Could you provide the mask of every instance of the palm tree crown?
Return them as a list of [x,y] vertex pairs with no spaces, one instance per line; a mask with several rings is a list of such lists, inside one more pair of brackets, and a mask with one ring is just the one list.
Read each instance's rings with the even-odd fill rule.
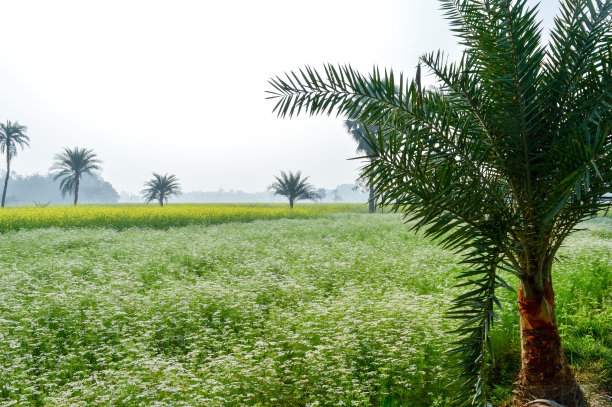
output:
[[309,177],[302,177],[301,170],[294,174],[290,170],[288,173],[281,171],[280,177],[275,176],[276,182],[275,182],[267,188],[274,191],[275,195],[279,195],[287,197],[289,200],[290,208],[293,208],[295,202],[299,200],[316,200],[320,198],[320,196],[313,185],[307,182]]
[[[356,152],[364,154],[370,160],[375,159],[374,151],[369,142],[369,138],[372,133],[376,134],[379,130],[377,125],[369,126],[364,124],[358,119],[349,118],[344,121],[344,126],[346,130],[357,144]],[[369,198],[368,196],[369,212],[371,213],[375,212],[376,207],[374,186],[369,185]]]
[[378,130],[375,128],[371,129],[369,128],[357,119],[353,119],[349,118],[349,119],[344,120],[344,126],[346,131],[352,136],[353,140],[357,143],[357,147],[356,152],[365,154],[365,156],[373,156],[374,152],[370,145],[368,141],[368,135],[372,133],[376,133]]
[[19,146],[23,149],[27,146],[29,146],[29,138],[25,133],[27,127],[19,124],[18,122],[12,122],[7,120],[6,123],[0,123],[0,152],[6,154],[6,164],[7,166],[1,204],[1,208],[5,206],[5,201],[8,182],[10,174],[10,164],[13,158],[17,153],[17,147]]
[[79,188],[81,177],[85,174],[90,174],[94,171],[100,170],[100,166],[101,162],[93,151],[89,149],[75,147],[74,149],[66,148],[60,153],[55,155],[55,161],[51,169],[54,174],[54,181],[61,178],[60,185],[60,189],[64,197],[67,194],[74,194],[74,205],[77,205]]
[[144,196],[147,203],[157,200],[162,207],[168,200],[171,195],[179,195],[182,193],[178,179],[173,175],[167,175],[169,174],[161,175],[153,172],[153,179],[149,180],[144,185],[146,188],[141,191]]
[[552,268],[559,247],[579,223],[611,203],[606,194],[612,191],[612,0],[564,0],[550,36],[550,44],[543,46],[536,8],[527,7],[527,0],[442,0],[442,5],[465,50],[460,61],[449,64],[441,51],[422,56],[421,60],[439,81],[439,87],[422,91],[419,79],[407,82],[402,75],[376,69],[366,77],[348,66],[327,65],[321,73],[310,67],[271,81],[270,98],[277,101],[275,109],[281,117],[305,114],[328,114],[334,111],[380,129],[367,138],[375,157],[364,170],[380,199],[416,222],[415,226],[445,245],[462,252],[468,269],[460,275],[468,291],[457,298],[449,315],[462,321],[455,333],[462,335],[453,352],[461,358],[459,380],[469,392],[461,395],[481,406],[486,404],[490,346],[489,331],[497,315],[494,307],[502,307],[495,290],[510,287],[499,273],[503,269],[517,276],[522,343],[522,366],[516,390],[516,404],[528,402],[532,394],[569,406],[586,405],[561,348],[554,311]]

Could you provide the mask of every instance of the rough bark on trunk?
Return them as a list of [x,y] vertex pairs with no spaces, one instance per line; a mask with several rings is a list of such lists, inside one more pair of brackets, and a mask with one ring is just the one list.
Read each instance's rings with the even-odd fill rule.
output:
[[369,213],[374,213],[376,210],[376,205],[374,199],[374,189],[371,187],[370,186],[369,193]]
[[10,161],[7,153],[7,170],[5,178],[1,204],[2,209],[5,205],[5,199],[6,195],[7,187],[8,182],[10,173]]
[[522,406],[531,401],[538,399],[544,399],[554,401],[566,407],[584,407],[588,406],[583,393],[572,373],[562,348],[554,312],[554,293],[551,281],[544,281],[542,289],[538,287],[532,279],[531,281],[522,281],[519,290],[519,305],[522,353],[522,367],[516,384],[514,406]]
[[75,206],[76,206],[78,201],[79,183],[79,179],[77,178],[75,186],[74,207]]

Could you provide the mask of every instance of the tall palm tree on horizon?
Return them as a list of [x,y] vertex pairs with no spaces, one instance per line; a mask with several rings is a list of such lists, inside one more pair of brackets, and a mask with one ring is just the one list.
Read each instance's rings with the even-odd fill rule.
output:
[[17,153],[17,146],[21,147],[22,151],[27,146],[29,146],[29,138],[25,133],[27,127],[19,124],[18,122],[12,122],[7,120],[6,123],[0,123],[0,152],[5,153],[6,155],[6,173],[0,207],[4,207],[8,182],[10,175],[10,166],[12,159]]
[[182,194],[181,188],[179,182],[175,175],[171,175],[165,174],[163,175],[153,172],[153,179],[147,181],[144,185],[146,188],[141,191],[145,198],[145,202],[148,203],[152,201],[157,200],[160,206],[163,206],[168,200],[170,196],[176,196]]
[[368,139],[375,156],[363,173],[376,188],[375,195],[414,222],[413,229],[422,230],[438,242],[463,254],[465,268],[458,276],[466,292],[457,296],[448,316],[460,320],[454,333],[460,336],[451,352],[457,357],[458,398],[465,404],[487,405],[489,398],[492,354],[489,333],[502,305],[495,291],[512,288],[504,279],[504,270],[517,277],[521,343],[521,364],[512,405],[524,405],[536,399],[548,399],[569,407],[583,407],[588,404],[563,351],[555,313],[553,279],[558,250],[579,224],[609,206],[612,182],[612,0],[563,0],[547,45],[542,43],[542,29],[537,17],[537,6],[530,7],[525,0],[441,0],[443,10],[464,49],[460,60],[451,64],[440,50],[420,57],[440,86],[422,91],[419,80],[405,80],[404,75],[376,68],[366,76],[348,66],[325,65],[321,72],[309,66],[270,80],[269,98],[276,100],[274,110],[281,117],[336,113],[382,129]]
[[[349,118],[344,120],[344,126],[346,130],[352,137],[357,144],[356,153],[363,153],[370,160],[374,160],[374,151],[368,142],[369,134],[378,132],[377,126],[372,127],[372,129],[368,128],[357,118]],[[369,194],[368,198],[369,212],[373,214],[376,210],[376,199],[373,185],[369,185]]]
[[76,147],[72,149],[65,147],[63,151],[55,156],[55,161],[50,170],[54,175],[54,181],[61,179],[60,184],[60,188],[63,197],[67,194],[74,194],[74,206],[78,204],[79,189],[81,177],[85,174],[91,174],[95,171],[100,170],[100,166],[101,162],[93,151],[89,149]]

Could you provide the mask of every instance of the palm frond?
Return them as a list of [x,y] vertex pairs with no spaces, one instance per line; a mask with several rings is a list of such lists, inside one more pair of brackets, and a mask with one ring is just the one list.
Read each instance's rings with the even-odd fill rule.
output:
[[5,123],[0,123],[0,152],[7,154],[8,161],[10,162],[17,152],[17,146],[21,147],[22,150],[29,145],[29,137],[24,133],[27,131],[27,127],[19,124],[20,123],[8,121]]

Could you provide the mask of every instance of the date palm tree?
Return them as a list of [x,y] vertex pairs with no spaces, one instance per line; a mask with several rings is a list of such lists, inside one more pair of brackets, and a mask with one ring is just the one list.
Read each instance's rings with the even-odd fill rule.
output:
[[170,196],[179,195],[182,193],[179,182],[175,175],[167,175],[169,174],[161,175],[153,172],[153,179],[147,181],[144,185],[146,188],[141,191],[145,198],[146,203],[157,200],[160,206],[163,206],[168,200]]
[[311,200],[315,201],[321,197],[313,185],[307,182],[309,177],[302,177],[301,170],[294,174],[290,170],[288,173],[281,171],[280,177],[275,176],[276,182],[269,186],[268,189],[274,191],[275,195],[279,195],[287,197],[289,201],[290,208],[293,209],[294,203],[299,200]]
[[76,147],[72,149],[66,147],[61,153],[56,154],[54,163],[50,170],[54,175],[54,181],[61,179],[60,184],[60,189],[63,196],[70,194],[74,194],[74,205],[76,206],[78,201],[80,180],[84,174],[91,174],[95,171],[100,170],[100,166],[101,162],[93,151],[89,149]]
[[380,129],[368,138],[376,159],[369,162],[364,174],[376,187],[375,194],[396,211],[402,211],[414,226],[448,247],[462,252],[466,269],[459,276],[467,292],[457,297],[449,315],[460,320],[455,332],[459,337],[452,352],[460,358],[458,380],[462,387],[458,397],[483,407],[487,400],[487,380],[492,358],[489,333],[501,305],[496,290],[512,288],[501,275],[504,270],[518,277],[518,298],[523,362],[514,392],[517,406],[537,398],[549,399],[568,407],[587,405],[564,354],[556,320],[553,284],[555,257],[561,245],[580,223],[611,203],[606,194],[612,192],[612,0],[563,0],[547,45],[543,45],[536,7],[528,7],[526,0],[442,0],[442,6],[465,51],[458,62],[449,63],[441,51],[421,56],[421,60],[438,81],[438,87],[421,90],[420,79],[410,81],[399,75],[376,68],[366,77],[349,66],[326,65],[321,73],[310,67],[271,80],[270,98],[276,101],[275,111],[283,118],[303,114],[330,114],[334,111]]
[[6,123],[0,123],[0,152],[5,153],[6,155],[6,173],[3,190],[1,203],[1,207],[5,207],[6,192],[10,174],[10,166],[12,159],[17,153],[17,149],[18,145],[22,149],[29,145],[29,138],[25,133],[27,127],[19,124],[18,122],[12,122],[7,120]]

